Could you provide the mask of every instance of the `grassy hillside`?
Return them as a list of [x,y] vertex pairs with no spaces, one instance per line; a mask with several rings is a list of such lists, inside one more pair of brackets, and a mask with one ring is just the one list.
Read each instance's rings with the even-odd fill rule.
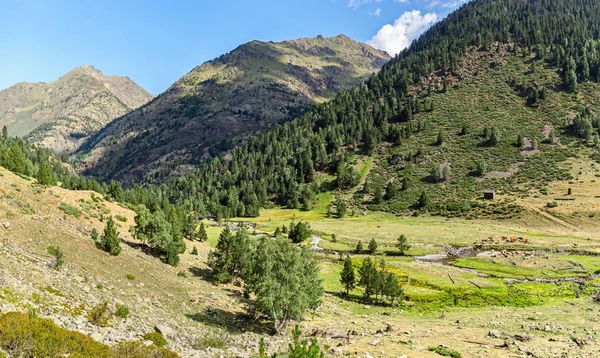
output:
[[58,153],[75,151],[86,137],[94,133],[111,121],[141,106],[151,100],[152,96],[126,77],[106,76],[91,66],[83,66],[73,70],[52,83],[20,83],[0,92],[0,125],[6,125],[10,134],[27,138],[30,142],[39,144]]
[[[315,334],[324,348],[332,355],[348,352],[377,356],[402,355],[434,357],[426,348],[443,344],[467,357],[490,356],[510,356],[526,350],[540,356],[569,352],[586,355],[598,349],[588,336],[597,334],[588,326],[596,313],[590,298],[598,289],[598,280],[594,275],[600,268],[600,259],[592,254],[600,252],[595,217],[574,215],[578,205],[560,207],[565,225],[532,209],[518,218],[507,220],[404,218],[382,213],[342,219],[326,218],[323,208],[308,211],[269,209],[259,218],[251,220],[255,226],[252,238],[272,234],[276,228],[294,221],[308,220],[315,234],[324,239],[318,245],[326,250],[319,258],[326,293],[322,307],[301,324],[305,335]],[[223,226],[205,220],[209,239],[206,243],[188,242],[178,267],[170,267],[150,255],[128,233],[133,222],[133,212],[105,199],[97,193],[40,186],[0,168],[0,214],[1,218],[0,239],[0,309],[2,314],[14,311],[51,319],[60,327],[79,332],[111,347],[118,343],[144,340],[144,335],[159,329],[165,332],[166,347],[184,356],[256,354],[258,338],[265,337],[268,352],[285,351],[288,338],[269,335],[268,327],[244,314],[247,303],[237,285],[213,285],[206,263],[209,251],[214,249]],[[393,272],[401,278],[406,297],[398,307],[364,303],[360,287],[348,297],[343,296],[339,276],[342,267],[337,251],[351,254],[357,269],[365,257],[385,260]],[[99,217],[117,216],[123,250],[119,256],[109,256],[96,248],[89,236],[92,228],[103,229]],[[419,256],[445,254],[446,244],[456,247],[477,246],[482,254],[441,262],[423,261]],[[94,322],[92,313],[105,302],[114,313],[119,305],[128,307],[129,314],[125,319],[113,314],[104,327]],[[357,241],[368,242],[373,237],[380,243],[375,255],[353,253]],[[48,246],[59,246],[64,253],[65,265],[58,271],[51,267],[53,257],[47,253]],[[412,246],[405,256],[398,256],[394,244],[400,233],[407,235]],[[20,316],[3,315],[0,324],[25,319],[32,327],[41,322]],[[559,182],[548,188],[550,194],[561,190],[566,183]],[[527,238],[528,242],[505,240],[502,236]],[[506,349],[493,348],[505,341],[511,342]],[[200,255],[189,254],[195,245]],[[343,337],[349,331],[356,331],[348,339]],[[515,334],[528,339],[514,340]],[[579,346],[575,340],[588,342]]]
[[86,173],[102,179],[116,179],[127,182],[161,180],[172,174],[188,173],[207,156],[218,154],[261,132],[266,131],[297,116],[313,105],[330,99],[337,93],[363,81],[390,59],[387,54],[342,35],[327,39],[320,37],[287,41],[279,43],[254,41],[240,46],[231,52],[195,68],[172,85],[168,90],[146,106],[110,124],[90,140],[79,152],[82,161],[80,167]]

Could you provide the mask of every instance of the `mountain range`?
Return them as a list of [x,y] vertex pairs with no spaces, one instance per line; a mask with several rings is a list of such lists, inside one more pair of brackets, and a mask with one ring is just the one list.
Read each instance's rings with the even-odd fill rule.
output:
[[300,115],[313,105],[329,100],[338,92],[360,83],[382,67],[391,58],[385,53],[341,35],[331,38],[318,37],[300,39],[278,43],[254,41],[240,46],[229,53],[195,68],[146,105],[113,121],[90,138],[77,152],[79,167],[85,174],[101,179],[116,179],[124,182],[159,181],[174,173],[189,173],[204,159],[230,149],[245,140]]
[[86,65],[74,69],[52,83],[19,83],[0,92],[0,126],[6,125],[9,134],[27,138],[32,143],[38,144],[58,153],[71,153],[78,149],[88,136],[95,133],[114,119],[140,107],[151,100],[153,96],[140,87],[128,77],[106,76],[92,66]]

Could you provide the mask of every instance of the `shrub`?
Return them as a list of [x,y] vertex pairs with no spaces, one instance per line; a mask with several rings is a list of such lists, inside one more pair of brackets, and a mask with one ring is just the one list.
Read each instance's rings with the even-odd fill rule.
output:
[[455,358],[460,358],[462,357],[461,353],[458,352],[442,345],[435,347],[429,347],[428,350],[432,352],[434,352],[440,355]]
[[115,215],[115,218],[119,221],[123,222],[127,222],[127,218],[123,216],[119,215]]
[[198,250],[196,246],[194,246],[191,252],[191,255],[196,255],[200,254],[198,252]]
[[125,319],[129,314],[129,309],[128,307],[123,305],[119,305],[117,308],[116,312],[115,314],[119,317]]
[[131,274],[127,274],[126,276],[127,280],[131,281],[135,280],[135,276]]
[[28,312],[28,318],[33,319],[38,317],[38,311],[37,309],[33,307],[29,307]]
[[55,261],[54,261],[53,265],[56,270],[60,270],[60,269],[64,264],[64,256],[62,250],[57,245],[56,247],[52,246],[48,246],[47,248],[47,252],[55,257]]
[[75,216],[75,217],[79,218],[81,214],[81,211],[77,208],[71,205],[64,202],[61,202],[60,206],[59,204],[59,209],[61,210],[67,215]]
[[152,332],[144,335],[143,338],[146,340],[153,342],[154,345],[158,347],[162,347],[168,343],[162,334],[158,332]]
[[99,285],[98,283],[96,287],[99,289],[102,289],[104,287],[103,284],[99,283]]
[[177,354],[166,349],[154,346],[146,346],[141,342],[125,342],[119,344],[111,349],[112,355],[116,357],[141,358],[153,357],[154,358],[180,358]]
[[206,350],[207,348],[211,348],[224,349],[229,345],[230,339],[229,335],[223,330],[214,330],[207,332],[198,342],[194,343],[193,348],[197,350]]
[[89,314],[89,318],[92,322],[94,324],[98,326],[106,326],[113,314],[110,310],[108,306],[108,302],[105,301],[92,309]]
[[179,271],[177,275],[179,277],[185,277],[183,278],[187,277],[187,273],[186,275],[185,271]]
[[558,203],[556,202],[551,201],[547,203],[546,206],[548,208],[554,208],[558,206]]
[[20,313],[12,312],[0,316],[0,346],[9,356],[36,357],[59,357],[64,356],[95,357],[110,357],[110,352],[108,347],[96,342],[89,337],[77,332],[72,332],[58,327],[51,320],[38,318],[28,318],[28,316]]

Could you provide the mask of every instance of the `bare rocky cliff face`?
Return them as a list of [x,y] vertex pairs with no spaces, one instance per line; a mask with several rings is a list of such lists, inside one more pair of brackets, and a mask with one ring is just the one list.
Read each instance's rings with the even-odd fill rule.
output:
[[88,140],[77,153],[80,160],[79,170],[100,179],[115,179],[128,183],[145,181],[158,182],[169,176],[191,172],[204,159],[229,149],[249,138],[296,117],[315,104],[329,100],[338,92],[358,84],[377,71],[390,59],[388,55],[365,44],[358,43],[343,35],[330,38],[318,37],[287,41],[279,43],[254,41],[240,46],[231,52],[195,68],[176,82],[166,91],[146,105],[112,122]]
[[127,77],[106,76],[93,67],[85,65],[74,69],[52,83],[20,83],[0,92],[0,126],[6,125],[10,134],[25,137],[31,142],[48,148],[57,153],[71,153],[78,149],[87,137],[97,131],[116,118],[121,117],[151,100],[154,97]]

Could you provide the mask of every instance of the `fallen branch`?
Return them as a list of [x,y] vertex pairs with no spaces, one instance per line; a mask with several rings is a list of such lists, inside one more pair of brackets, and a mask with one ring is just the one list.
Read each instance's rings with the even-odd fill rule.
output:
[[483,288],[474,282],[470,280],[469,279],[469,283],[473,284],[475,286],[479,289],[481,290]]
[[449,273],[448,276],[452,283],[455,284],[455,282]]

